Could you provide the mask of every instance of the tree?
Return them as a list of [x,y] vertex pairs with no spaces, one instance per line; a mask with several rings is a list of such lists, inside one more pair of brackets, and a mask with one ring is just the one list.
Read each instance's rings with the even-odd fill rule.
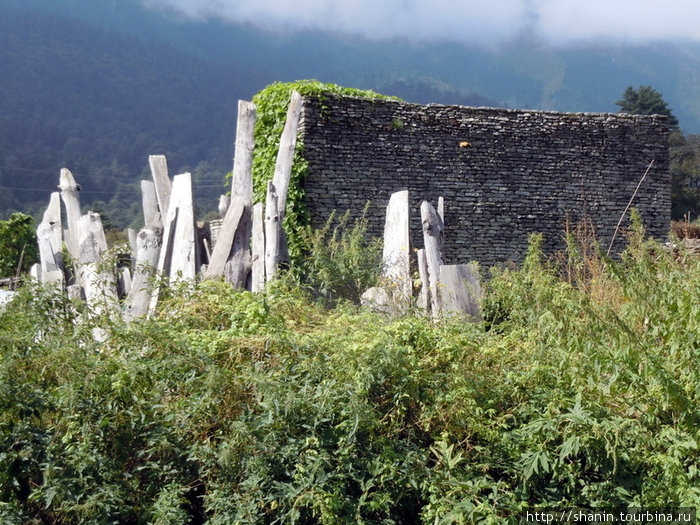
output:
[[19,267],[21,271],[27,272],[33,263],[38,260],[38,245],[32,216],[17,212],[12,214],[8,220],[0,222],[0,276],[14,276]]
[[623,94],[623,98],[614,104],[620,106],[620,112],[625,113],[645,115],[659,114],[668,116],[670,126],[675,129],[678,129],[679,122],[670,109],[660,93],[650,86],[641,86],[636,90],[630,85]]

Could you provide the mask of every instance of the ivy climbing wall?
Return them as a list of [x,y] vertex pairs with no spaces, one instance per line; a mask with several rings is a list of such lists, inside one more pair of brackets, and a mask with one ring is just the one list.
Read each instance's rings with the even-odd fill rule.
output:
[[[370,233],[383,234],[384,211],[391,193],[403,189],[411,190],[413,247],[422,247],[419,206],[423,199],[436,205],[439,195],[445,198],[446,255],[448,263],[464,263],[475,260],[486,266],[523,260],[529,233],[543,233],[545,251],[550,252],[563,248],[565,227],[587,217],[594,223],[601,245],[607,248],[620,218],[650,162],[654,161],[634,200],[649,234],[660,239],[666,236],[670,222],[670,184],[667,122],[665,117],[612,114],[581,114],[433,105],[423,106],[397,101],[323,95],[305,97],[299,134],[309,171],[304,182],[305,200],[314,225],[322,225],[332,211],[360,213],[369,200]],[[624,248],[624,236],[618,235],[614,249]]]

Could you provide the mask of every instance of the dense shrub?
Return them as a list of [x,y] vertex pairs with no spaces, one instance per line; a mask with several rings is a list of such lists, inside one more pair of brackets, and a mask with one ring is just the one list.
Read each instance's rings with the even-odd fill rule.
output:
[[488,284],[483,324],[467,324],[454,318],[435,323],[416,312],[391,320],[344,302],[330,309],[282,278],[262,296],[234,290],[211,280],[173,293],[153,319],[128,326],[106,326],[111,335],[100,347],[91,339],[91,320],[75,305],[48,290],[26,289],[0,314],[0,515],[2,523],[434,523],[515,522],[524,509],[536,506],[699,506],[699,452],[700,262],[688,256],[672,257],[637,231],[620,261],[596,257],[572,240],[563,264],[543,260],[535,237],[523,268],[495,270]]

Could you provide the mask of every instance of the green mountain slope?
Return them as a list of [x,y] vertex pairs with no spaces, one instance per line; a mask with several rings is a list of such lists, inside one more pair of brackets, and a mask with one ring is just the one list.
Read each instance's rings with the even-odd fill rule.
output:
[[141,0],[24,0],[20,8],[14,0],[0,0],[0,190],[0,216],[16,210],[35,212],[46,203],[47,192],[54,188],[57,170],[64,165],[74,170],[84,186],[84,202],[102,200],[119,209],[114,217],[120,226],[131,221],[137,209],[138,192],[134,181],[140,177],[149,153],[166,153],[174,170],[197,167],[197,197],[204,212],[212,207],[233,153],[236,99],[248,98],[271,82],[308,78],[397,96],[411,101],[577,111],[617,111],[615,104],[627,86],[651,85],[662,93],[686,132],[700,133],[700,45],[691,43],[638,46],[608,45],[554,48],[527,37],[494,49],[449,42],[420,44],[401,39],[378,41],[314,31],[274,33],[246,25],[213,20],[190,20],[171,12],[148,9]]

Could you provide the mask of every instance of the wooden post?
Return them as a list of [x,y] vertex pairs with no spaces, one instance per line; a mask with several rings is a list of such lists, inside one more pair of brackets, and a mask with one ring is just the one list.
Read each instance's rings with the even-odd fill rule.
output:
[[124,304],[124,320],[128,322],[143,316],[147,313],[151,300],[153,285],[153,278],[155,274],[161,248],[161,233],[159,229],[148,227],[141,229],[137,237],[138,255],[130,290]]
[[421,205],[421,215],[423,235],[430,287],[430,292],[431,308],[433,316],[436,316],[441,310],[440,298],[438,294],[438,285],[440,278],[440,266],[444,264],[443,231],[443,225],[439,216],[431,204],[424,200]]
[[64,271],[62,251],[62,230],[61,219],[60,196],[58,192],[53,192],[51,196],[49,205],[44,213],[42,221],[37,228],[37,237],[40,255],[41,282],[45,284],[54,284],[58,287],[62,287],[64,280]]
[[296,143],[298,127],[301,113],[302,97],[298,92],[293,90],[287,112],[285,124],[280,140],[280,144],[276,161],[273,183],[278,200],[277,204],[278,208],[277,213],[281,224],[285,214],[288,191]]
[[383,261],[382,273],[385,281],[384,286],[387,292],[397,306],[408,306],[412,295],[412,282],[410,266],[410,242],[409,219],[409,194],[408,190],[392,193],[386,211],[384,234]]
[[266,200],[264,225],[265,247],[265,269],[266,283],[273,279],[277,272],[280,259],[280,241],[282,237],[282,225],[279,213],[279,200],[275,188],[274,183],[268,181]]
[[445,218],[444,203],[444,199],[441,195],[439,198],[438,196],[438,202],[437,213],[441,220],[443,224],[443,231],[444,229]]
[[254,104],[248,101],[238,100],[238,114],[234,157],[231,196],[244,196],[246,204],[252,203],[253,195],[252,170],[254,143],[254,131],[256,119],[256,108]]
[[481,289],[479,272],[477,263],[456,265],[441,265],[440,270],[439,290],[442,308],[442,315],[450,313],[470,316],[474,321],[482,321],[480,309]]
[[266,279],[265,274],[265,256],[264,203],[257,203],[253,206],[252,213],[252,258],[251,281],[251,289],[254,293],[260,291],[264,288]]
[[149,158],[149,163],[154,183],[157,199],[162,220],[164,221],[168,211],[172,189],[172,184],[168,175],[168,169],[166,157],[163,155],[151,155]]
[[133,265],[137,257],[137,253],[138,247],[136,239],[136,231],[131,228],[127,228],[127,232],[129,243],[131,254],[130,264]]
[[429,308],[430,302],[430,283],[425,249],[419,249],[417,252],[418,268],[421,285],[420,293],[418,301],[418,306],[426,310]]
[[162,228],[162,217],[159,209],[156,188],[153,181],[141,181],[142,203],[145,227]]
[[177,218],[174,230],[170,230],[173,236],[169,275],[171,282],[180,279],[191,280],[195,279],[198,268],[197,253],[197,242],[194,213],[191,173],[184,173],[173,177],[172,191],[168,208],[168,217],[175,217],[175,210]]
[[[89,212],[80,218],[77,225],[79,237],[80,260],[80,281],[83,285],[86,299],[88,305],[96,315],[109,311],[115,311],[118,303],[116,284],[114,276],[103,259],[103,255],[107,250],[107,245],[99,213]],[[106,334],[102,329],[96,328],[93,332],[94,337],[100,341],[106,339]]]
[[207,268],[206,277],[210,278],[222,276],[231,251],[235,234],[245,210],[245,203],[243,197],[237,196],[232,200],[218,234],[216,245],[215,245]]
[[77,194],[79,188],[71,172],[67,168],[62,168],[60,172],[60,182],[59,187],[61,191],[61,198],[66,209],[67,229],[66,244],[69,252],[74,261],[78,261],[80,257],[80,253],[78,235],[78,222],[81,216],[79,199]]
[[252,170],[254,143],[254,131],[256,116],[255,104],[240,100],[238,104],[238,115],[232,185],[232,198],[243,198],[244,208],[239,223],[234,233],[229,259],[224,268],[224,279],[233,286],[239,288],[245,288],[251,271],[251,253],[250,248],[251,226],[251,211],[253,202],[253,191]]

